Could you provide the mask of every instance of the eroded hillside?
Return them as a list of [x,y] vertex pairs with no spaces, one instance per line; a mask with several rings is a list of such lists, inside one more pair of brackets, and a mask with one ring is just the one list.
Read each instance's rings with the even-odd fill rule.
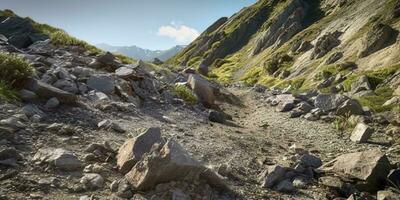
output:
[[[400,43],[398,37],[398,33],[400,29],[399,10],[399,2],[394,0],[353,0],[273,0],[269,1],[263,0],[241,11],[230,18],[221,18],[183,51],[169,61],[178,65],[198,67],[205,74],[222,82],[230,82],[243,81],[248,84],[258,83],[271,87],[285,88],[291,86],[293,90],[303,90],[318,89],[329,92],[351,93],[358,98],[366,105],[380,107],[372,104],[372,96],[381,101],[389,100],[399,84],[399,58]],[[368,76],[370,87],[369,91],[362,94],[354,95],[351,85],[364,75]]]

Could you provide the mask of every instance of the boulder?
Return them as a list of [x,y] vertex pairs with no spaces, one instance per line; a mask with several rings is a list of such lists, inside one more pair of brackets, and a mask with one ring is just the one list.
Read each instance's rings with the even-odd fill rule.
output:
[[49,109],[53,109],[57,108],[60,104],[59,100],[55,97],[54,97],[50,99],[46,102],[45,107],[45,108]]
[[370,138],[374,131],[372,128],[365,124],[361,122],[362,123],[358,123],[356,127],[354,129],[351,135],[350,140],[357,143],[363,143],[367,142],[369,138]]
[[42,148],[34,155],[33,160],[34,161],[41,163],[46,163],[59,169],[67,171],[74,171],[82,167],[82,162],[71,152],[64,149],[58,148]]
[[152,188],[158,184],[172,181],[189,180],[197,180],[205,168],[196,160],[191,157],[178,143],[172,140],[168,140],[160,151],[154,151],[141,159],[125,177],[135,190],[146,190]]
[[286,180],[282,181],[278,184],[277,185],[275,188],[276,191],[288,193],[294,192],[296,189],[293,185],[293,183],[289,180]]
[[36,93],[33,92],[28,90],[23,89],[19,91],[19,95],[22,100],[26,102],[29,102],[34,101],[38,99],[38,95],[37,97]]
[[113,93],[115,89],[115,80],[112,76],[108,75],[103,75],[97,74],[99,75],[94,75],[90,76],[87,82],[88,87],[89,87],[96,90],[97,91],[109,94]]
[[153,145],[157,143],[162,145],[164,141],[161,136],[160,128],[149,128],[148,130],[136,137],[128,140],[121,146],[118,152],[117,159],[117,165],[121,173],[125,174],[130,171],[133,166],[141,159],[144,153],[149,153]]
[[73,94],[77,94],[79,91],[77,84],[74,81],[65,79],[60,79],[53,83],[53,86],[62,90]]
[[300,157],[299,165],[300,164],[305,167],[317,168],[323,165],[321,159],[316,156],[309,154],[305,154]]
[[348,99],[346,96],[338,94],[319,94],[314,100],[314,105],[315,107],[320,109],[325,112],[328,112],[337,109],[342,103]]
[[339,106],[336,111],[336,115],[341,116],[361,115],[365,114],[361,104],[356,100],[354,99],[348,99]]
[[214,92],[216,89],[212,84],[198,74],[190,74],[188,80],[188,84],[189,86],[193,91],[196,95],[199,101],[199,102],[208,107],[214,105],[215,103],[216,98]]
[[51,98],[55,97],[62,103],[75,103],[77,100],[77,96],[68,92],[64,91],[45,83],[35,79],[31,78],[28,78],[25,84],[25,88],[35,93],[40,97],[48,99]]
[[284,101],[280,103],[279,103],[276,109],[279,112],[288,112],[292,110],[295,106],[293,102],[288,101]]
[[81,178],[80,183],[84,185],[84,187],[90,190],[100,189],[103,187],[104,183],[104,179],[100,174],[92,173],[86,173],[88,174],[83,174],[85,175]]
[[332,161],[324,165],[321,169],[326,172],[331,172],[349,179],[356,179],[360,181],[355,184],[356,188],[362,191],[369,191],[373,192],[378,190],[384,186],[386,182],[386,178],[390,171],[391,167],[390,163],[387,156],[377,149],[367,150],[367,151],[344,154],[336,158]]
[[359,57],[362,58],[370,55],[374,53],[395,43],[396,42],[396,38],[398,34],[398,31],[392,28],[388,25],[379,23],[379,24],[374,25],[369,32],[368,32],[363,40],[363,46],[359,54]]
[[210,110],[209,112],[209,116],[208,117],[211,122],[214,122],[224,124],[226,119],[225,120],[225,116],[224,113],[219,112],[214,110]]
[[273,165],[275,166],[269,166],[267,169],[267,175],[263,178],[261,186],[265,188],[271,188],[280,182],[285,179],[285,174],[290,170],[289,168],[278,165]]
[[115,69],[115,74],[119,77],[125,79],[127,79],[134,75],[134,71],[133,68],[127,67],[122,67],[118,68],[116,71]]
[[372,87],[367,76],[363,75],[355,82],[351,85],[351,91],[354,95],[355,94],[362,91],[371,91],[372,89]]

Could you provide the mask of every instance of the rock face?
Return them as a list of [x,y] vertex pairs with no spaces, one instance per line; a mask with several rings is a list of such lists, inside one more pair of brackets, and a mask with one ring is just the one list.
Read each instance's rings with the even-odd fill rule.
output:
[[378,51],[395,43],[398,32],[389,26],[385,24],[378,24],[374,26],[373,26],[371,30],[368,32],[363,41],[363,47],[359,54],[360,58],[368,56]]
[[56,148],[58,149],[48,148],[43,148],[38,150],[33,159],[35,161],[42,163],[47,163],[59,169],[67,171],[73,171],[78,169],[82,167],[82,164],[73,153],[68,151],[64,149]]
[[32,27],[31,22],[27,19],[21,18],[16,16],[13,16],[5,18],[0,18],[0,34],[1,34],[8,38],[8,42],[18,48],[26,48],[35,42],[42,40],[42,41],[48,39],[48,36],[39,33]]
[[153,145],[157,143],[162,145],[163,141],[161,137],[161,133],[159,128],[149,128],[149,129],[135,138],[130,139],[125,142],[120,148],[118,152],[117,159],[117,165],[121,173],[125,174],[130,171],[133,166],[139,161],[144,153],[149,153]]
[[350,139],[351,141],[359,143],[363,143],[367,142],[369,138],[370,138],[374,131],[374,130],[365,124],[363,123],[359,123],[355,128],[352,133]]
[[214,93],[215,89],[210,83],[199,75],[197,74],[190,74],[188,79],[188,83],[190,87],[196,95],[200,103],[201,103],[206,106],[211,106],[215,104],[215,102],[216,98]]
[[308,4],[302,0],[294,0],[286,7],[282,13],[278,16],[276,21],[270,26],[268,30],[267,30],[261,34],[256,42],[256,45],[252,53],[254,55],[271,46],[278,47],[290,39],[304,28],[302,21],[306,14],[308,8]]
[[354,179],[361,181],[355,185],[359,190],[364,191],[376,191],[380,188],[384,186],[386,181],[386,176],[389,174],[391,167],[390,163],[387,157],[377,149],[367,151],[345,154],[338,157],[332,161],[323,166],[322,170],[332,172],[340,176],[344,176],[347,178]]
[[195,160],[176,142],[172,140],[168,140],[159,152],[153,152],[151,155],[143,157],[132,169],[130,172],[125,175],[126,179],[132,186],[136,190],[143,190],[150,189],[157,184],[172,181],[176,181],[186,179],[193,180],[198,179],[199,176],[204,169],[199,162]]

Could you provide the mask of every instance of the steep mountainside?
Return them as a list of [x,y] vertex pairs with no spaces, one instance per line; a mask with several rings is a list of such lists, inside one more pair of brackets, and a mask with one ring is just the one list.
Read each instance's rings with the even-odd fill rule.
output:
[[166,50],[151,50],[145,49],[135,46],[114,46],[106,44],[98,44],[96,46],[103,50],[124,55],[129,57],[146,61],[152,61],[156,58],[161,59],[159,60],[165,61],[172,57],[186,47],[182,45],[178,45]]
[[[302,90],[319,89],[323,91],[346,92],[359,98],[367,105],[376,99],[383,102],[399,92],[400,78],[399,65],[400,42],[398,38],[400,27],[400,20],[399,16],[400,2],[396,0],[280,0],[260,0],[255,4],[243,10],[229,18],[222,18],[216,22],[196,40],[174,57],[170,59],[169,63],[184,66],[198,67],[202,73],[223,82],[243,81],[248,84],[260,84],[282,88],[290,86],[292,90]],[[356,82],[362,82],[363,75],[367,76],[366,82],[371,86],[361,94],[355,95],[357,88]]]

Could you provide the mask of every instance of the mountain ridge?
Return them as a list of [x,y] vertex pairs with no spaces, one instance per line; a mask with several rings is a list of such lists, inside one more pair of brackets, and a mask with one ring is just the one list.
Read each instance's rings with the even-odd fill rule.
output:
[[146,61],[152,61],[156,58],[161,59],[159,60],[165,61],[167,60],[186,47],[185,45],[177,45],[168,49],[164,50],[151,50],[139,47],[135,45],[129,46],[119,46],[109,45],[105,43],[101,43],[96,45],[98,48],[115,53],[118,53],[129,57]]

